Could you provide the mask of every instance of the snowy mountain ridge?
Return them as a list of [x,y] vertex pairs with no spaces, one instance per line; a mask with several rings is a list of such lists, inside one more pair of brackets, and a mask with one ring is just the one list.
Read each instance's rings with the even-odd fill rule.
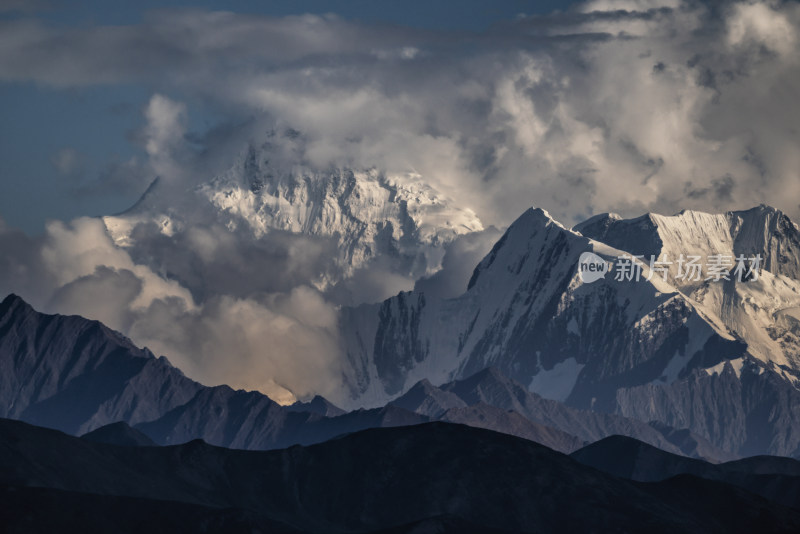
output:
[[[798,336],[796,308],[800,305],[800,228],[779,210],[763,205],[747,210],[710,214],[693,211],[683,211],[673,216],[649,214],[635,219],[624,220],[612,214],[598,216],[576,226],[575,230],[589,237],[623,249],[631,254],[643,255],[645,264],[651,255],[669,258],[674,262],[669,266],[668,282],[711,313],[746,342],[751,353],[761,360],[800,370],[800,340]],[[738,255],[762,257],[762,271],[757,280],[749,280],[745,283],[721,283],[705,280],[705,274],[699,281],[677,278],[677,257],[696,255],[706,260],[715,253],[735,260]]]
[[[800,455],[800,390],[796,348],[800,330],[798,281],[792,278],[794,223],[779,223],[784,215],[758,207],[757,216],[733,218],[686,212],[672,217],[651,216],[627,221],[618,217],[596,217],[588,223],[608,222],[604,230],[613,244],[587,237],[589,223],[568,230],[543,210],[530,208],[517,219],[477,265],[462,294],[450,299],[417,291],[403,292],[380,303],[340,308],[340,329],[346,362],[341,392],[328,398],[345,409],[378,406],[401,397],[419,383],[430,385],[424,404],[439,405],[458,420],[465,417],[486,417],[504,407],[463,406],[447,394],[433,389],[492,368],[530,392],[572,408],[603,413],[664,428],[683,429],[714,447],[731,454]],[[648,280],[646,265],[641,280],[618,280],[610,274],[591,283],[583,280],[578,262],[587,251],[611,262],[623,255],[640,255],[654,242],[661,251],[669,234],[686,233],[686,248],[707,244],[709,251],[736,250],[736,242],[764,245],[757,253],[774,258],[769,268],[762,269],[757,279],[706,280],[682,285],[656,275]],[[277,423],[295,418],[260,395],[217,388],[211,397],[194,395],[193,387],[180,387],[182,398],[152,406],[153,416],[162,413],[165,433],[175,428],[171,421],[185,421],[187,434],[203,428],[209,406],[249,405],[247,418],[273,414]],[[118,397],[92,399],[102,411],[75,422],[76,429],[128,411],[127,399],[151,391],[138,379],[127,381],[134,389]],[[18,336],[6,336],[12,361],[35,345],[28,337],[45,329],[21,329]],[[408,415],[378,409],[362,411],[365,417],[381,421],[408,420]],[[209,436],[225,430],[232,421],[220,420],[207,430]],[[79,398],[83,390],[76,384],[60,395]],[[503,424],[520,429],[523,422],[509,416]],[[158,362],[151,356],[132,360],[139,363]],[[265,429],[264,443],[272,443],[271,430]],[[38,406],[38,391],[26,403]],[[9,398],[11,408],[22,406]]]
[[[700,365],[703,358],[691,361],[708,344],[724,346],[732,354],[738,354],[743,347],[721,322],[673,287],[661,281],[618,282],[608,279],[591,284],[582,283],[576,269],[581,252],[591,251],[610,261],[625,253],[571,231],[555,221],[544,210],[530,209],[516,220],[476,269],[465,293],[456,299],[437,300],[420,293],[403,293],[377,307],[364,307],[344,312],[342,331],[349,337],[348,355],[355,371],[350,383],[360,401],[381,402],[381,396],[403,391],[409,384],[425,378],[439,384],[493,365],[512,378],[529,385],[532,391],[560,400],[581,396],[585,405],[596,401],[605,384],[625,375],[634,383],[676,379],[686,368]],[[655,356],[659,363],[647,362]]]
[[775,275],[783,275],[796,280],[800,278],[800,227],[779,210],[765,205],[761,205],[750,209],[716,214],[685,210],[671,216],[648,214],[632,219],[623,219],[617,214],[600,214],[574,226],[574,230],[588,237],[633,254],[642,255],[647,262],[651,255],[668,258],[672,263],[669,267],[671,283],[682,287],[691,282],[675,279],[678,267],[676,260],[681,256],[698,255],[704,258],[717,254],[733,257],[743,255],[748,258],[758,254],[762,256],[764,269]]
[[[553,220],[544,210],[530,209],[517,219],[477,267],[463,295],[450,299],[437,299],[418,292],[405,292],[379,305],[343,310],[343,326],[352,373],[347,379],[353,403],[378,403],[402,393],[423,377],[439,385],[492,365],[533,392],[571,405],[689,429],[725,450],[765,447],[752,441],[757,433],[767,433],[770,450],[793,451],[798,442],[775,429],[796,424],[789,399],[800,398],[798,339],[800,335],[800,284],[793,276],[800,254],[796,253],[797,226],[776,209],[764,207],[718,215],[687,211],[671,217],[651,215],[630,220],[611,215],[597,216],[571,230]],[[621,256],[659,254],[666,250],[686,254],[759,254],[766,259],[757,279],[705,280],[685,285],[655,273],[650,280],[645,260],[641,280],[616,280],[612,273],[594,283],[584,283],[578,271],[578,258],[589,251],[612,263]],[[770,418],[755,417],[752,410],[773,410]],[[785,398],[789,405],[772,405],[775,398]],[[721,422],[732,416],[729,428]]]

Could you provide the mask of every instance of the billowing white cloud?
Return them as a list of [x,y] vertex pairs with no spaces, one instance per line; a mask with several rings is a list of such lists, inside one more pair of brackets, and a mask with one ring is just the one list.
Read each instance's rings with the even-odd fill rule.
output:
[[297,397],[308,397],[314,394],[322,394],[335,399],[341,392],[342,363],[336,326],[337,312],[317,291],[307,287],[299,287],[286,294],[272,294],[265,298],[249,298],[239,299],[227,296],[215,297],[206,302],[199,312],[187,312],[180,302],[167,300],[154,303],[130,328],[131,335],[158,353],[169,354],[172,361],[192,376],[206,383],[227,383],[238,387],[263,391],[279,402],[291,402]]
[[797,54],[797,27],[788,14],[779,12],[780,4],[774,2],[768,3],[753,2],[751,3],[739,3],[732,6],[728,21],[728,41],[733,47],[761,46],[783,55]]
[[114,245],[100,219],[80,218],[68,224],[57,221],[47,224],[46,237],[41,252],[41,257],[44,265],[49,271],[59,287],[86,277],[95,275],[99,267],[115,271],[124,270],[136,276],[141,284],[141,289],[136,294],[136,298],[129,304],[135,309],[142,309],[150,305],[154,300],[174,297],[185,301],[190,309],[194,306],[191,294],[175,282],[167,280],[151,271],[147,266],[135,264],[127,253]]

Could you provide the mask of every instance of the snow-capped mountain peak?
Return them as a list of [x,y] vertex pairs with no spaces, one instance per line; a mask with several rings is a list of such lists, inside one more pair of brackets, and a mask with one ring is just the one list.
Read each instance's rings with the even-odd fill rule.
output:
[[[350,274],[381,254],[393,254],[409,259],[409,270],[420,276],[433,273],[439,266],[438,248],[461,234],[483,230],[481,222],[471,210],[456,208],[417,176],[389,177],[375,169],[359,170],[335,167],[321,173],[298,165],[286,170],[273,167],[268,154],[251,145],[228,172],[197,189],[199,194],[215,207],[229,228],[247,227],[257,239],[275,230],[308,235],[334,237],[341,252],[340,264]],[[424,269],[413,263],[424,262]]]
[[[176,190],[156,180],[139,201],[129,210],[121,214],[102,218],[116,245],[137,251],[137,227],[144,225],[168,238],[215,225],[224,229],[244,243],[265,243],[275,234],[285,244],[287,237],[298,236],[313,240],[331,253],[321,270],[306,282],[324,291],[348,279],[375,262],[379,262],[381,269],[408,280],[409,287],[420,277],[432,274],[440,269],[445,246],[460,235],[483,230],[483,224],[473,211],[457,207],[416,174],[388,175],[376,169],[356,169],[337,167],[321,170],[305,165],[285,164],[279,148],[268,142],[259,145],[251,144],[241,152],[227,171],[189,190]],[[149,258],[144,252],[138,257]]]
[[[572,405],[687,429],[727,450],[793,452],[800,446],[800,436],[786,429],[800,424],[791,406],[800,396],[798,370],[800,335],[800,284],[793,274],[797,260],[797,226],[777,210],[764,206],[720,215],[687,210],[672,216],[653,214],[627,220],[612,214],[599,215],[567,231],[543,210],[531,208],[520,216],[476,267],[464,294],[447,300],[417,292],[403,293],[379,305],[342,309],[342,327],[350,369],[347,378],[348,393],[339,402],[350,406],[375,405],[402,394],[424,378],[436,385],[468,376],[491,366],[540,395]],[[696,254],[706,258],[713,254],[752,254],[771,259],[758,277],[742,280],[702,280],[690,284],[648,269],[646,254]],[[639,279],[618,279],[614,270],[592,281],[584,280],[578,263],[585,252],[613,262],[621,256],[642,255]]]
[[[438,300],[411,292],[382,303],[375,322],[345,312],[345,328],[358,330],[359,345],[348,348],[356,371],[352,383],[358,400],[381,398],[375,387],[390,397],[423,377],[439,383],[495,366],[514,379],[530,385],[531,390],[557,400],[571,399],[577,404],[590,405],[608,391],[608,385],[627,375],[626,380],[639,384],[656,380],[673,381],[690,370],[741,353],[744,346],[731,335],[724,323],[668,283],[659,280],[615,281],[612,277],[585,284],[578,272],[578,260],[584,252],[592,252],[608,260],[627,253],[563,227],[543,210],[532,208],[521,214],[476,268],[465,293],[453,299]],[[709,343],[720,348],[709,353],[705,348]],[[368,385],[360,393],[356,384]],[[364,340],[374,340],[372,345],[363,345]]]

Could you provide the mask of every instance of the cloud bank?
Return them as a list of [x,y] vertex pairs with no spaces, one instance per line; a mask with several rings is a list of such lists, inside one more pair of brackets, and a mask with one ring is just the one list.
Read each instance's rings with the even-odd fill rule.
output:
[[[671,211],[695,207],[726,209],[765,201],[797,216],[797,174],[798,108],[792,102],[798,88],[798,5],[793,2],[720,3],[644,1],[591,1],[565,13],[517,19],[480,34],[423,31],[400,27],[358,24],[332,16],[263,17],[194,10],[154,12],[134,26],[73,28],[49,26],[34,19],[4,20],[0,53],[0,81],[32,81],[64,88],[99,84],[144,83],[166,93],[201,99],[234,123],[247,119],[263,125],[281,122],[304,133],[309,142],[305,155],[310,163],[323,167],[332,163],[378,167],[397,173],[415,169],[445,193],[474,208],[486,223],[504,225],[529,204],[541,205],[568,222],[589,213],[612,210],[633,214],[648,210]],[[185,131],[186,107],[178,101],[154,98],[147,109],[150,127],[146,148],[160,174],[179,173],[187,167],[165,168],[163,141]],[[227,136],[247,135],[228,127]]]
[[[269,131],[291,129],[302,133],[302,147],[285,148],[286,164],[322,170],[332,167],[377,168],[392,176],[419,175],[459,205],[473,209],[486,225],[505,226],[531,204],[542,207],[567,224],[606,210],[630,216],[652,211],[670,214],[681,209],[728,210],[768,202],[796,218],[800,215],[800,105],[800,7],[794,2],[743,2],[711,4],[696,1],[598,0],[549,16],[522,17],[481,33],[435,32],[350,22],[333,16],[264,17],[194,10],[152,12],[141,24],[121,27],[57,27],[29,18],[0,20],[0,82],[34,82],[63,89],[102,84],[145,84],[155,93],[143,111],[144,125],[133,137],[148,159],[127,161],[84,186],[84,193],[111,187],[144,188],[154,175],[163,178],[170,201],[179,207],[187,191],[226,169],[247,141],[261,142]],[[104,321],[170,357],[189,374],[202,380],[260,389],[281,398],[319,393],[335,396],[342,371],[336,331],[337,295],[319,293],[310,283],[323,267],[331,243],[279,232],[256,242],[214,224],[198,225],[170,239],[144,228],[135,254],[115,248],[98,220],[81,219],[68,223],[50,223],[45,236],[32,239],[4,226],[0,231],[2,290],[18,292],[51,310],[84,314]],[[441,272],[416,283],[420,289],[446,297],[458,293],[475,262],[491,245],[490,232],[457,240],[448,248]],[[222,119],[206,132],[189,132],[190,107],[185,102],[201,102]],[[378,269],[363,275],[372,295],[414,286]],[[65,149],[53,162],[62,173],[75,172],[77,156]]]

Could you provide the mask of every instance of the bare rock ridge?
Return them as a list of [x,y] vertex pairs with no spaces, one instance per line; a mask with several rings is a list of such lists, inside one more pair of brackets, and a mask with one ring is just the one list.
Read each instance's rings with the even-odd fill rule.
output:
[[18,296],[9,294],[0,305],[0,398],[0,415],[62,430],[74,434],[81,434],[112,422],[125,421],[132,425],[158,417],[167,411],[190,400],[203,387],[186,377],[163,357],[157,358],[147,350],[136,347],[129,339],[97,322],[74,316],[46,315],[37,312]]

